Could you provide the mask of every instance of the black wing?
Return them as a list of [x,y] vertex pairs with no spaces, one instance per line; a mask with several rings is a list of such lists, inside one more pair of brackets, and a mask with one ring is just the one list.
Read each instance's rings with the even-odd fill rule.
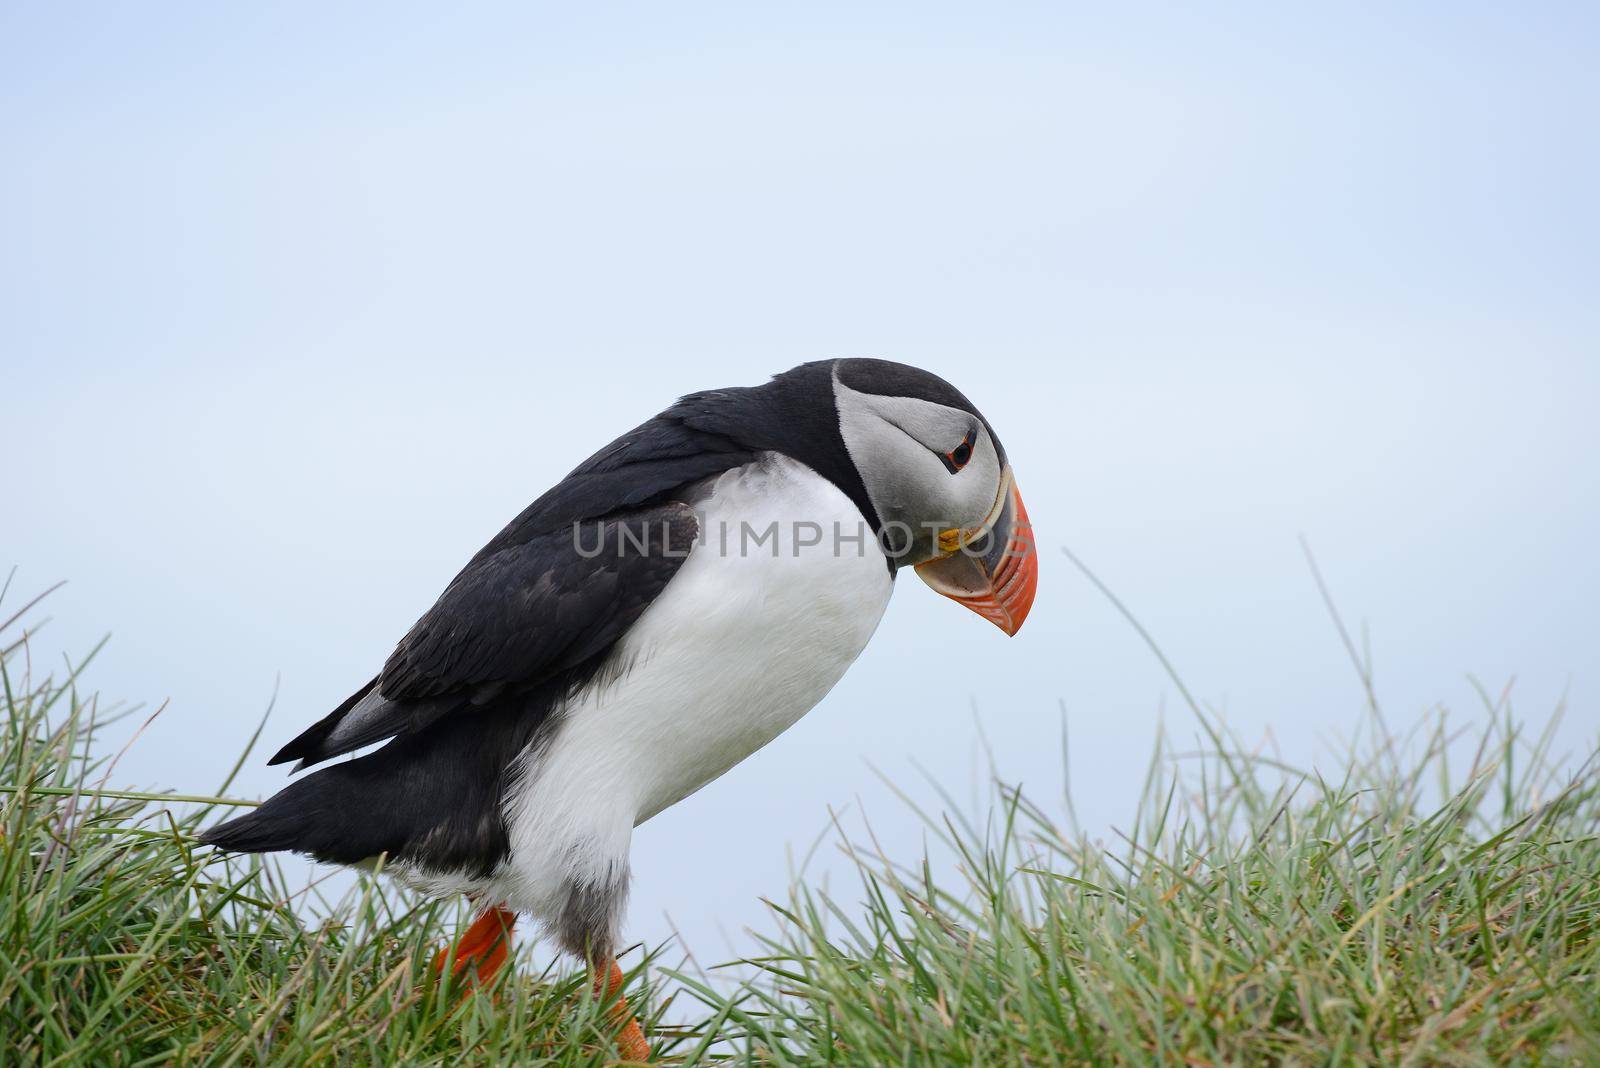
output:
[[699,531],[693,512],[684,499],[701,480],[752,460],[754,453],[727,438],[689,426],[688,399],[601,450],[521,514],[475,556],[401,642],[378,675],[327,716],[285,746],[268,763],[299,760],[301,768],[382,739],[419,730],[450,713],[482,705],[509,691],[531,688],[605,654],[659,594],[685,560]]
[[672,503],[541,536],[474,560],[397,646],[380,675],[273,757],[272,764],[298,759],[306,766],[395,735],[415,731],[456,710],[484,705],[510,690],[531,687],[606,652],[638,618],[672,578],[692,550],[699,526],[689,505]]
[[290,784],[252,812],[207,830],[202,840],[229,850],[260,851],[291,849],[331,862],[354,863],[383,853],[437,871],[469,871],[485,876],[506,856],[510,844],[501,802],[517,761],[569,692],[605,669],[607,652],[668,583],[693,547],[698,525],[689,504],[678,501],[598,521],[578,544],[572,531],[535,537],[473,561],[400,644],[381,675],[273,758],[311,764],[385,738],[390,740],[374,753],[329,766]]

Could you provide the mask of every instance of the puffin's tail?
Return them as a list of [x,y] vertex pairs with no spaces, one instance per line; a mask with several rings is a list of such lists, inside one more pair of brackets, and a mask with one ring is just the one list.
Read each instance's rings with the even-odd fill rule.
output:
[[261,818],[258,814],[254,813],[213,826],[198,836],[201,843],[232,852],[264,852],[293,849],[292,841],[286,833],[286,829],[275,821]]
[[375,752],[320,768],[290,782],[254,811],[205,830],[199,840],[225,850],[244,852],[294,851],[330,863],[358,865],[382,854],[438,871],[488,873],[506,856],[510,841],[501,805],[506,785],[539,720],[521,700],[495,703],[476,710],[470,722],[439,721],[396,737]]
[[396,844],[395,828],[382,818],[386,808],[369,793],[363,798],[349,775],[330,774],[345,766],[337,766],[291,783],[252,812],[209,828],[199,836],[202,843],[237,852],[263,852],[289,850],[310,855],[319,860],[347,864],[362,861]]

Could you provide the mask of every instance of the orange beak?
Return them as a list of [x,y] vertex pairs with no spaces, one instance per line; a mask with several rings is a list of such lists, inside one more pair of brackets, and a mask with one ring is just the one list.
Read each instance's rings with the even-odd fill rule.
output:
[[1028,516],[1008,465],[1003,473],[1001,493],[989,521],[975,531],[950,531],[940,535],[940,545],[957,545],[948,554],[916,566],[917,573],[928,586],[991,621],[1008,635],[1015,635],[1024,623],[1034,599],[1038,578],[1036,545]]

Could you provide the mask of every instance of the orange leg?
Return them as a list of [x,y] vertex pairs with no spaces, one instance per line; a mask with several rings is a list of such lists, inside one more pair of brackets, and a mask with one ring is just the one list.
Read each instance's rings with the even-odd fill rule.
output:
[[[508,959],[512,933],[518,915],[500,904],[486,909],[466,930],[454,948],[454,962],[451,966],[451,950],[448,946],[437,954],[433,962],[434,972],[442,977],[448,967],[453,979],[469,973],[479,986],[490,982]],[[638,1022],[622,993],[624,982],[623,972],[614,958],[606,966],[597,969],[594,986],[597,996],[611,1003],[608,1013],[612,1022],[618,1029],[615,1041],[625,1060],[642,1062],[650,1059],[651,1051]]]
[[451,949],[447,947],[439,952],[432,963],[436,974],[443,976],[448,966],[452,978],[460,978],[469,971],[478,984],[486,984],[491,981],[508,959],[513,928],[516,922],[517,914],[501,906],[492,906],[484,911],[468,928],[455,947],[453,968],[450,961]]
[[651,1051],[640,1026],[622,993],[624,982],[623,972],[615,959],[610,959],[608,967],[597,967],[594,985],[597,996],[606,1001],[615,1000],[609,1010],[610,1019],[619,1029],[616,1036],[617,1047],[625,1060],[642,1062],[651,1060]]

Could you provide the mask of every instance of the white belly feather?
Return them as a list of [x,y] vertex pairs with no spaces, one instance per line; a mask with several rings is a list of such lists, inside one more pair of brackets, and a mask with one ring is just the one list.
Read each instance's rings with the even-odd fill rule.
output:
[[[558,905],[561,887],[575,879],[601,879],[625,872],[632,828],[719,776],[792,725],[833,687],[871,638],[893,589],[886,561],[854,504],[833,484],[797,462],[775,455],[719,477],[710,496],[699,505],[705,536],[670,583],[619,643],[618,656],[628,669],[614,681],[592,687],[567,706],[562,727],[545,750],[533,757],[508,806],[511,856],[483,890],[507,898],[513,906],[547,918]],[[777,541],[753,542],[775,522]],[[819,525],[821,544],[801,546],[818,531],[796,523]]]

